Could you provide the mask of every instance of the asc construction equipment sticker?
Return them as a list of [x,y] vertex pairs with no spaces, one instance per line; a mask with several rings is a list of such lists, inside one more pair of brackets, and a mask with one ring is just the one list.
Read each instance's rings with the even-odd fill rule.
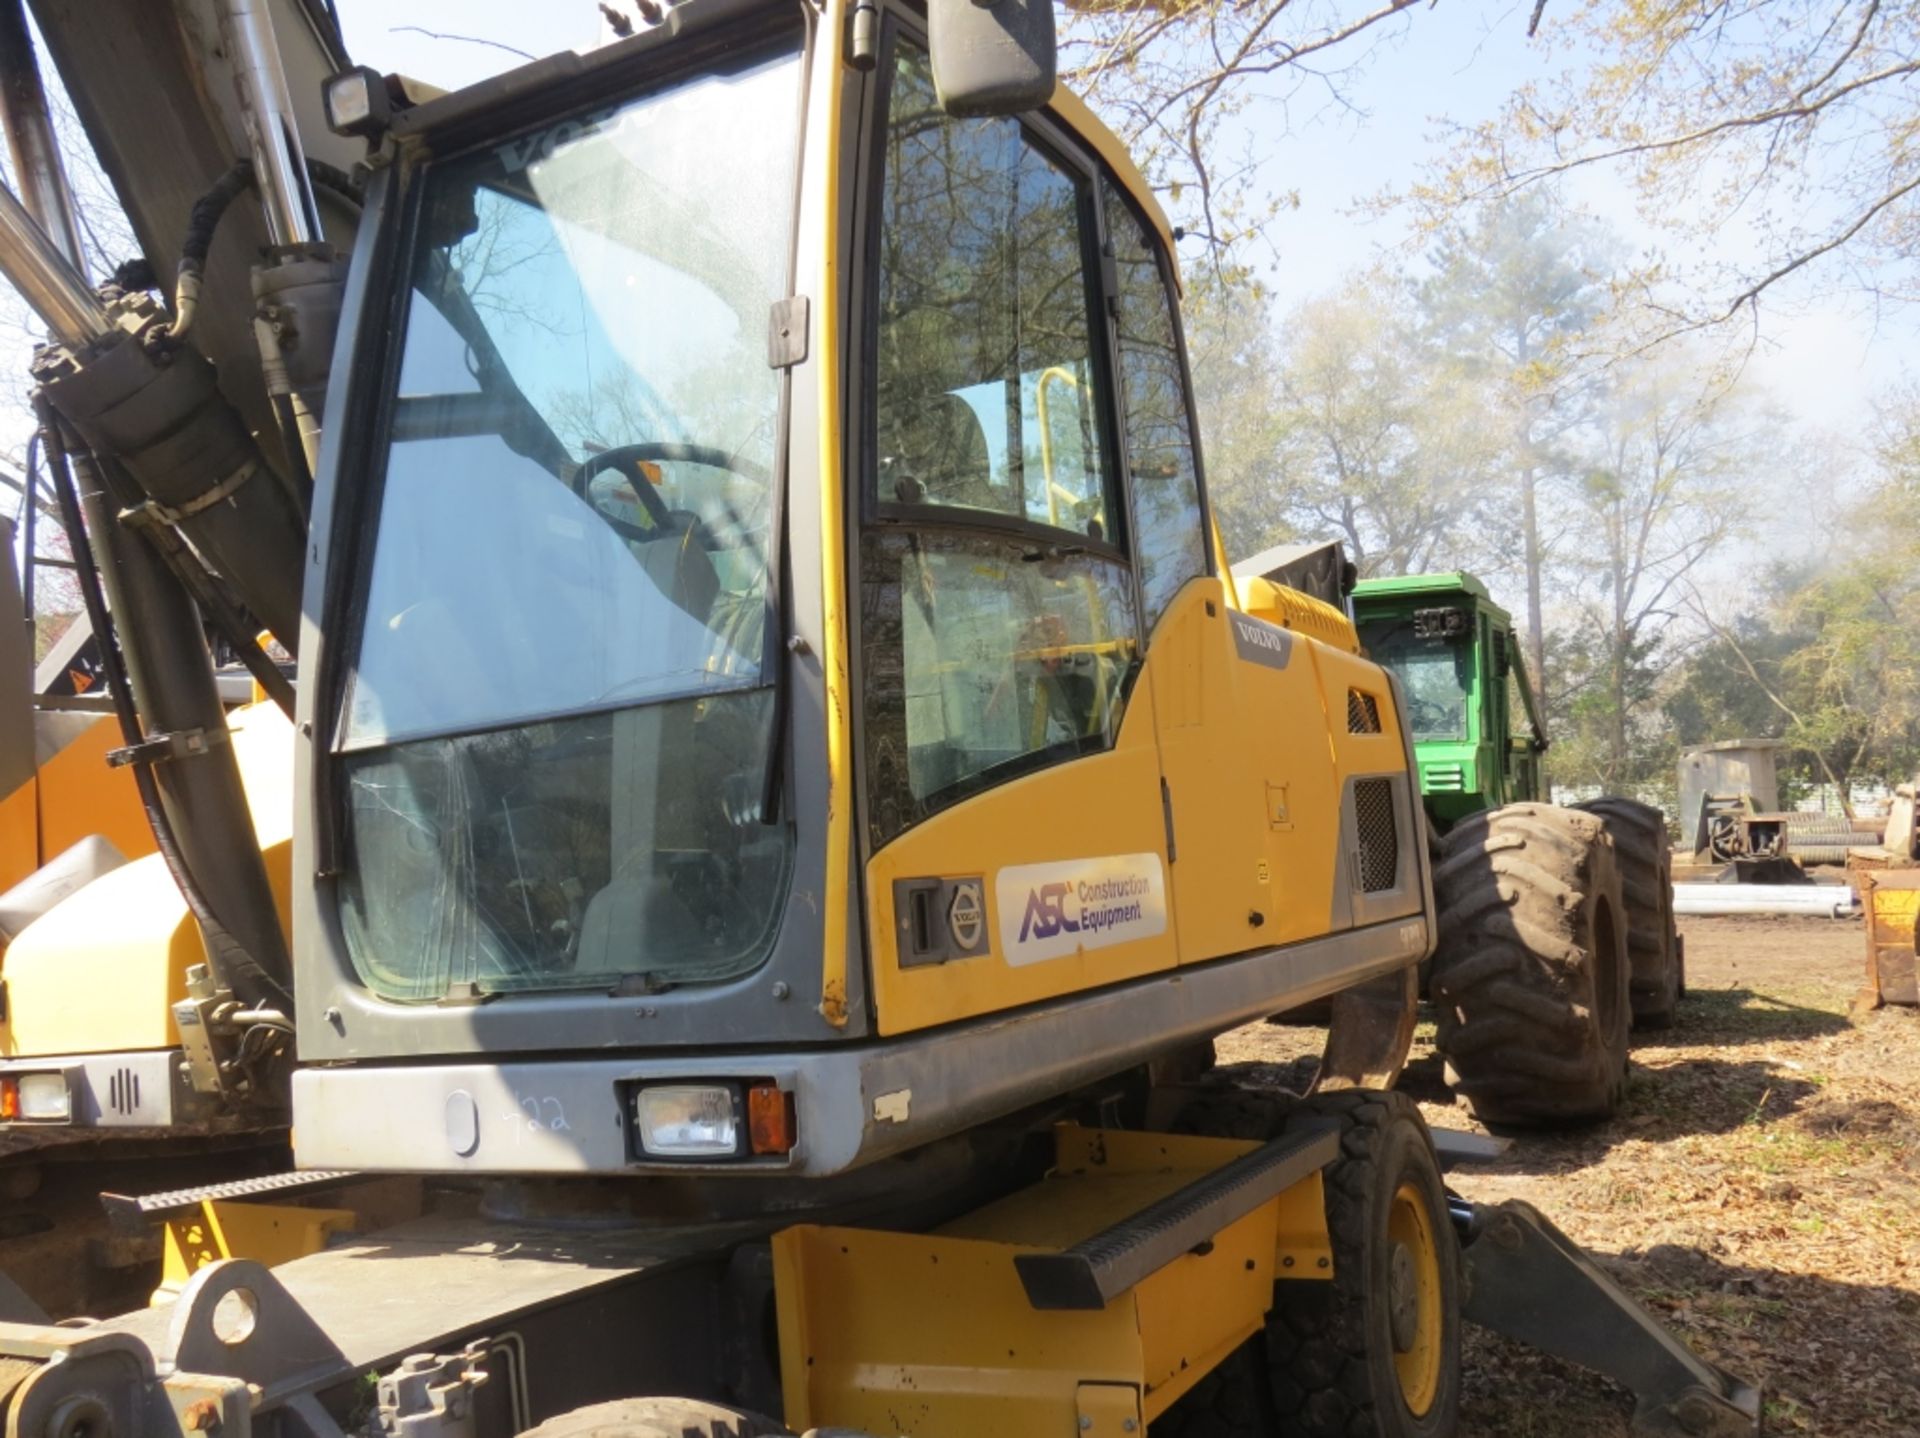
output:
[[1072,955],[1078,952],[1160,935],[1166,928],[1166,911],[1162,862],[1158,854],[1142,853],[999,869],[995,882],[1002,954],[1010,965],[1019,966]]

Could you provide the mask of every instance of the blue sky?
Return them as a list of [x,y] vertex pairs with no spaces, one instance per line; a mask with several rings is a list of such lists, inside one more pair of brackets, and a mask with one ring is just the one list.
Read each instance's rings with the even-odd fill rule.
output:
[[[1258,160],[1261,184],[1272,193],[1297,192],[1300,206],[1282,213],[1269,227],[1277,317],[1299,301],[1335,288],[1355,269],[1408,243],[1403,223],[1362,212],[1369,198],[1412,181],[1426,162],[1441,154],[1446,123],[1468,125],[1492,115],[1515,86],[1557,71],[1567,59],[1524,35],[1531,4],[1462,0],[1445,8],[1422,7],[1378,30],[1338,63],[1347,68],[1336,86],[1301,86],[1286,105],[1255,102],[1241,118],[1245,149]],[[1865,421],[1872,395],[1899,381],[1916,352],[1915,322],[1903,315],[1875,315],[1862,304],[1803,285],[1771,295],[1751,373],[1787,410],[1812,425],[1844,432]],[[475,37],[537,55],[595,44],[604,25],[594,0],[546,0],[535,7],[520,0],[338,0],[343,26],[357,60],[452,88],[524,62],[496,46],[428,36],[420,30]],[[1612,175],[1590,171],[1573,181],[1572,199],[1612,222],[1636,250],[1672,242],[1639,220],[1630,192]],[[1716,244],[1738,252],[1744,238],[1737,233],[1715,236]]]

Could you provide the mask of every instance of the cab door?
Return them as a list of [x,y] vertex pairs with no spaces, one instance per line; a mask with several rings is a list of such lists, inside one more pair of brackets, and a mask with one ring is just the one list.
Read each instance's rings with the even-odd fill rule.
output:
[[1177,956],[1167,900],[1167,852],[1149,681],[1140,670],[1142,627],[1114,432],[1093,166],[1065,130],[1023,118],[955,119],[940,110],[924,48],[891,25],[879,135],[881,184],[870,229],[865,444],[857,546],[861,771],[872,988],[879,1032],[891,1035],[1103,986],[1173,967]]

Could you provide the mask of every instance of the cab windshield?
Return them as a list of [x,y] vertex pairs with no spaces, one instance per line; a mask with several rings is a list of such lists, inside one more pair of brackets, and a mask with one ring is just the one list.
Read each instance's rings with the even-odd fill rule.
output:
[[1412,620],[1379,621],[1361,626],[1360,635],[1370,657],[1397,676],[1406,700],[1409,724],[1415,741],[1462,741],[1468,738],[1468,714],[1471,691],[1472,646],[1438,637],[1416,636]]
[[778,375],[767,363],[767,318],[787,289],[800,57],[782,52],[434,164],[424,180],[370,563],[363,565],[358,642],[339,725],[348,842],[343,921],[353,963],[373,990],[392,999],[435,999],[451,992],[714,982],[752,969],[768,951],[786,879],[790,834],[759,815],[773,710],[765,673]]

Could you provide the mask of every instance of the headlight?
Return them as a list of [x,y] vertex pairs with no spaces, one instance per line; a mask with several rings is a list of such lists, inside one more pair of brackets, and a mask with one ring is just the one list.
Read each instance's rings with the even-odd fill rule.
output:
[[375,70],[362,66],[336,74],[326,81],[323,88],[323,102],[329,128],[339,135],[376,136],[387,128],[391,117],[391,103],[384,78]]
[[20,1118],[27,1121],[66,1122],[71,1119],[71,1099],[65,1075],[60,1073],[35,1073],[20,1076],[18,1082],[18,1105]]
[[635,1092],[634,1116],[640,1151],[649,1156],[673,1158],[734,1157],[740,1152],[739,1106],[734,1087],[727,1084],[646,1085]]

